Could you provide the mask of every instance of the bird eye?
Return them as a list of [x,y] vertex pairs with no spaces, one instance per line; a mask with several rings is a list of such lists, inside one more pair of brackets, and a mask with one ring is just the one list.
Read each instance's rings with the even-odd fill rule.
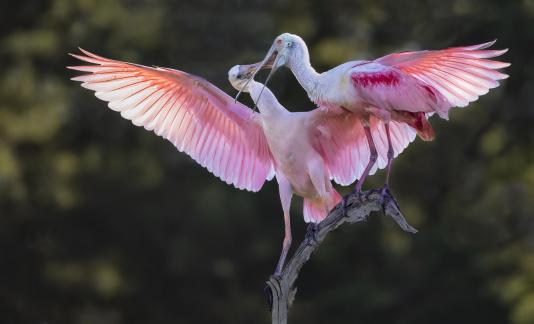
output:
[[292,47],[292,44],[294,44],[290,41],[289,40],[286,44],[287,47]]

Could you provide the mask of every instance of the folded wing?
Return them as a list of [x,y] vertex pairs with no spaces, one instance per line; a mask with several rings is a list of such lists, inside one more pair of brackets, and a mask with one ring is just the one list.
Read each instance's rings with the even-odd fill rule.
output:
[[82,50],[84,55],[71,55],[76,58],[92,64],[68,68],[87,73],[71,80],[81,81],[83,87],[95,91],[95,95],[102,100],[109,102],[108,106],[136,125],[152,131],[173,143],[179,151],[185,152],[215,175],[227,183],[241,189],[259,191],[266,179],[271,179],[274,175],[272,159],[263,131],[257,122],[255,114],[247,107],[235,101],[222,91],[202,78],[173,69],[148,67],[104,58]]

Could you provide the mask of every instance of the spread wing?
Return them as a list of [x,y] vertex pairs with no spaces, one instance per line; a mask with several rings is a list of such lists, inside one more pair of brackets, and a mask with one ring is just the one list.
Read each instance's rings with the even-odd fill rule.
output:
[[446,99],[449,107],[464,107],[486,93],[491,89],[499,86],[499,80],[505,79],[509,76],[496,70],[507,67],[511,64],[488,59],[500,56],[508,51],[507,49],[499,50],[488,50],[487,48],[493,45],[495,41],[482,44],[462,47],[455,47],[442,50],[434,50],[396,53],[379,58],[376,62],[398,69],[430,86]]
[[[313,144],[323,157],[330,173],[330,177],[337,183],[341,185],[348,185],[360,178],[370,158],[370,151],[361,120],[353,113],[335,111],[321,106],[313,112],[317,115]],[[377,162],[371,171],[371,175],[379,168],[384,168],[387,164],[387,155],[388,145],[384,122],[374,116],[370,116],[369,123],[374,142],[378,152]],[[416,133],[410,126],[403,123],[393,121],[389,123],[395,158],[415,139]]]
[[179,151],[185,152],[215,175],[227,183],[241,189],[259,191],[266,179],[271,179],[274,174],[272,159],[264,134],[252,110],[234,100],[224,92],[202,78],[178,70],[157,67],[153,68],[109,59],[81,50],[85,55],[71,55],[79,60],[92,64],[68,67],[86,73],[71,80],[82,81],[81,86],[94,91],[97,97],[108,102],[108,106],[136,125],[152,131],[173,143]]
[[351,74],[353,84],[361,94],[363,98],[380,107],[417,112],[436,112],[442,117],[446,118],[451,107],[464,107],[500,84],[497,82],[509,76],[496,70],[509,66],[511,64],[488,59],[504,54],[507,50],[491,50],[485,49],[494,44],[494,41],[478,45],[450,48],[442,50],[432,50],[396,53],[385,56],[374,61],[361,63],[354,67]]

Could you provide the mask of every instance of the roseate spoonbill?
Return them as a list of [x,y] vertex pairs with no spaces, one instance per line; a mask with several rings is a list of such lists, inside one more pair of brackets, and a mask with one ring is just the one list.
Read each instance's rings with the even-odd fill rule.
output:
[[[235,88],[250,93],[254,99],[263,91],[261,98],[256,104],[261,113],[255,112],[232,98],[215,86],[202,78],[177,70],[159,67],[148,67],[109,59],[81,50],[85,55],[71,55],[92,65],[74,66],[68,68],[87,73],[72,79],[83,82],[82,86],[94,91],[97,97],[108,102],[108,106],[136,125],[152,131],[173,143],[179,151],[183,151],[222,180],[240,189],[258,191],[266,181],[276,176],[284,214],[285,232],[282,251],[275,273],[280,273],[291,242],[289,208],[292,195],[296,194],[304,198],[303,214],[306,222],[320,222],[341,198],[330,182],[331,178],[341,183],[352,183],[363,171],[363,163],[358,162],[370,158],[361,121],[353,115],[340,109],[319,108],[309,112],[291,113],[280,105],[273,94],[261,84],[249,79],[248,71],[253,71],[255,67],[234,67],[229,72],[229,79]],[[400,136],[394,140],[395,155],[399,153],[415,138],[415,133],[400,123],[392,122],[391,128]],[[371,118],[370,125],[372,134],[379,140],[385,141],[385,126],[379,119]],[[381,152],[381,160],[385,161],[385,152]]]
[[388,148],[387,174],[384,189],[388,189],[388,181],[393,157],[392,138],[397,136],[389,127],[392,120],[407,124],[416,130],[419,136],[424,140],[433,140],[434,132],[427,119],[436,112],[441,118],[448,119],[448,111],[453,107],[464,107],[500,84],[498,80],[506,79],[508,75],[494,70],[508,67],[509,63],[501,62],[487,59],[503,55],[507,50],[487,50],[495,41],[477,45],[450,48],[442,50],[432,50],[394,53],[371,61],[363,60],[347,62],[322,73],[318,73],[311,65],[307,46],[300,36],[287,33],[277,36],[264,60],[258,64],[263,68],[272,68],[270,76],[278,67],[285,66],[291,70],[312,101],[319,105],[330,107],[340,107],[354,113],[362,120],[371,152],[370,158],[365,170],[357,182],[355,191],[360,191],[362,184],[377,159],[376,143],[370,135],[369,119],[372,115],[383,121],[386,129]]

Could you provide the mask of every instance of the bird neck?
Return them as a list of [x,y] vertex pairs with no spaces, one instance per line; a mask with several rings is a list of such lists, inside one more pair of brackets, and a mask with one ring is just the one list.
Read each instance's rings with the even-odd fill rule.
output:
[[307,48],[305,45],[299,44],[301,46],[297,46],[293,49],[294,53],[291,58],[288,62],[288,66],[291,70],[295,76],[299,83],[308,94],[310,98],[314,101],[316,89],[317,87],[320,75],[312,66],[310,62],[309,53]]
[[260,111],[261,115],[271,116],[276,115],[289,112],[280,104],[275,96],[269,88],[265,86],[261,83],[252,80],[249,86],[250,91],[249,92],[252,99]]

